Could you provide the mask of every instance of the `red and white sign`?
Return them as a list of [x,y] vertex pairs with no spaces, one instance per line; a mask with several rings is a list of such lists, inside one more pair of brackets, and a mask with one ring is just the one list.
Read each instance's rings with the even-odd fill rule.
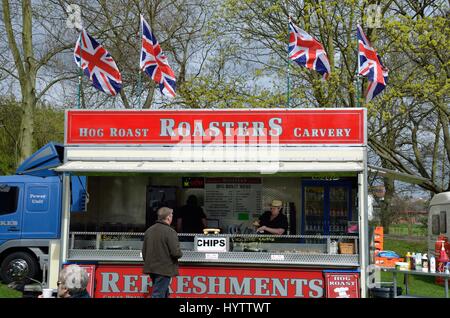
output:
[[359,275],[351,273],[325,273],[326,295],[327,298],[359,298]]
[[[192,267],[180,267],[178,276],[173,278],[170,287],[171,297],[180,298],[192,297],[199,298],[229,298],[254,297],[261,298],[265,297],[318,298],[324,297],[324,283],[322,270],[289,269],[267,268],[262,269],[256,268],[204,267]],[[99,265],[96,270],[96,277],[95,298],[135,298],[150,297],[151,289],[151,280],[149,276],[142,273],[142,266],[117,266]]]
[[362,145],[366,143],[365,128],[365,113],[364,109],[343,108],[337,109],[288,109],[202,110],[123,110],[111,111],[69,110],[66,114],[66,144],[177,144],[181,143],[194,144],[324,144]]

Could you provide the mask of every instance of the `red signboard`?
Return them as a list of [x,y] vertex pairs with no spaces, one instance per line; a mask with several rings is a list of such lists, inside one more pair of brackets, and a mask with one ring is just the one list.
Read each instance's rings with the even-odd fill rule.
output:
[[[301,298],[319,298],[324,297],[324,284],[322,271],[318,270],[263,268],[200,267],[188,267],[180,267],[179,275],[172,279],[170,287],[171,297],[180,298],[229,298],[254,297],[258,298],[269,297],[274,298],[278,297]],[[95,298],[136,298],[149,297],[151,290],[151,280],[148,275],[142,274],[142,266],[117,266],[99,265],[96,270],[96,277]]]
[[142,110],[138,111],[122,110],[89,111],[85,110],[68,110],[66,116],[66,144],[177,144],[181,143],[192,144],[298,144],[331,144],[358,145],[365,144],[365,114],[363,109],[282,109],[211,110]]
[[326,295],[327,298],[359,298],[359,275],[355,273],[325,273]]

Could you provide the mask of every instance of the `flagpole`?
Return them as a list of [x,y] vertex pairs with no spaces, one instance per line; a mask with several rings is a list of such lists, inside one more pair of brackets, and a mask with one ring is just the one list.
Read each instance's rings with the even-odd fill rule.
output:
[[356,87],[355,86],[356,96],[356,107],[361,107],[361,79],[358,73],[357,73],[355,77],[355,78],[354,82]]
[[[80,68],[79,76],[78,81],[78,94],[77,92],[78,98],[78,104],[77,108],[80,109],[81,107],[81,88],[82,82],[81,84],[82,80],[82,68]],[[81,54],[80,57],[81,59]]]
[[[359,74],[360,66],[359,47],[359,41],[357,38],[357,66],[354,83],[355,83],[356,105],[356,107],[360,108],[361,106],[361,77]],[[359,26],[359,22],[358,20],[358,24]]]
[[[142,84],[141,73],[140,65],[141,59],[141,48],[139,50],[139,61],[138,66],[139,64],[138,71],[138,85],[137,89],[138,97],[138,104],[137,108],[140,109],[142,108],[141,105]],[[142,32],[143,34],[142,25],[142,18],[140,14],[140,23],[139,21],[140,29],[140,35],[139,40],[140,46],[142,46]]]
[[[81,107],[81,99],[82,81],[83,70],[82,67],[82,44],[81,33],[80,35],[80,56],[80,66],[78,82],[78,107],[76,108],[80,109]],[[82,30],[81,31],[82,33]]]
[[287,101],[286,108],[289,108],[290,106],[290,65],[289,50],[290,32],[290,24],[291,18],[289,15],[288,24],[288,34],[287,53]]

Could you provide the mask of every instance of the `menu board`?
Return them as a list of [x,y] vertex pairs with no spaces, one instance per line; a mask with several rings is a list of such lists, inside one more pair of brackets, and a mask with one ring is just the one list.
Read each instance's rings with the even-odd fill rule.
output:
[[208,218],[225,220],[224,219],[240,221],[248,221],[255,215],[260,215],[262,206],[262,185],[261,178],[228,178],[205,178],[205,202],[204,207],[207,212]]

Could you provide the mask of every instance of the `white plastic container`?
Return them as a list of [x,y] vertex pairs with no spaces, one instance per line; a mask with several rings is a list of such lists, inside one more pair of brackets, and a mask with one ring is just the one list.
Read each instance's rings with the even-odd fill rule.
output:
[[422,272],[428,272],[429,270],[429,263],[428,259],[427,254],[423,254],[422,259]]
[[435,273],[436,271],[436,261],[434,256],[432,255],[430,258],[429,267],[430,265],[430,273]]
[[338,242],[336,241],[331,241],[330,244],[330,254],[338,254]]
[[421,253],[417,253],[416,256],[416,266],[415,270],[420,271],[422,270],[422,255]]
[[53,293],[53,289],[49,288],[44,288],[42,291],[42,297],[45,298],[52,298]]
[[395,265],[395,269],[403,271],[408,271],[409,267],[409,264],[406,262],[396,262]]

